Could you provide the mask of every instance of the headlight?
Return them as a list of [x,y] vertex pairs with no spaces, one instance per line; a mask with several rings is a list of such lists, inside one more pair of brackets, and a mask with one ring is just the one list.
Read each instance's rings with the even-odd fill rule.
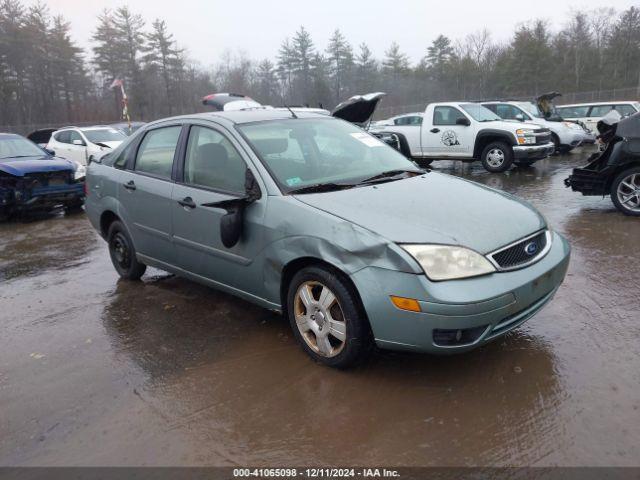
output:
[[491,273],[496,271],[492,264],[483,256],[478,253],[463,247],[440,245],[428,245],[411,244],[400,246],[414,257],[429,278],[434,281],[467,278]]
[[74,174],[74,179],[77,180],[86,176],[86,168],[84,165],[78,164]]
[[536,138],[532,129],[518,129],[516,131],[517,139],[519,144],[536,144]]

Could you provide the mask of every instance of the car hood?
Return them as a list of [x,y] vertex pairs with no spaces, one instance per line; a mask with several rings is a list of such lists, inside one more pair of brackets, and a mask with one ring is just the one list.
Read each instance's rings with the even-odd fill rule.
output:
[[14,176],[22,176],[33,173],[70,170],[75,171],[75,165],[70,161],[62,159],[43,156],[39,157],[20,158],[15,160],[9,159],[0,160],[0,171],[7,173]]
[[490,129],[505,130],[515,134],[516,130],[523,128],[523,124],[531,128],[542,128],[542,126],[534,121],[523,122],[516,120],[493,120],[495,121],[481,122],[479,124],[481,129]]
[[122,141],[110,141],[106,142],[97,142],[96,145],[101,146],[105,146],[109,148],[114,149],[116,148],[124,142]]
[[364,124],[371,118],[379,102],[386,94],[383,92],[376,92],[363,95],[357,95],[352,97],[336,106],[331,115],[349,122],[359,124]]
[[529,204],[504,192],[444,174],[430,172],[413,178],[339,191],[313,194],[295,195],[297,200],[367,229],[397,243],[423,243],[458,245],[486,254],[546,227],[545,219]]

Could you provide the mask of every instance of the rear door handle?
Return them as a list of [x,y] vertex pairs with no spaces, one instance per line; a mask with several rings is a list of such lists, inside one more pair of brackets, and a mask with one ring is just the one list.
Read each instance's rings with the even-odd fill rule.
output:
[[136,188],[135,181],[131,180],[130,181],[124,184],[124,188],[131,191],[136,190],[137,186]]
[[196,208],[196,204],[191,197],[185,197],[184,199],[180,200],[178,200],[178,203],[183,207],[192,209]]
[[429,131],[432,133],[439,133],[440,131],[440,129],[436,128],[434,128]]

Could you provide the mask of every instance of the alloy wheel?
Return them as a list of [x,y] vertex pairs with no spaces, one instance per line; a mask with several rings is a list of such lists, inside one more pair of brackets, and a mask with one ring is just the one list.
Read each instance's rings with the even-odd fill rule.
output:
[[495,148],[490,150],[487,154],[487,162],[491,167],[496,168],[501,167],[505,160],[504,152],[501,149]]
[[346,324],[343,311],[335,295],[328,287],[317,281],[308,281],[301,284],[297,290],[294,302],[294,310],[296,326],[305,342],[313,351],[322,356],[330,358],[336,356],[344,349],[346,340]]
[[636,173],[632,173],[624,178],[618,185],[616,194],[621,205],[625,208],[633,212],[640,212],[640,174]]

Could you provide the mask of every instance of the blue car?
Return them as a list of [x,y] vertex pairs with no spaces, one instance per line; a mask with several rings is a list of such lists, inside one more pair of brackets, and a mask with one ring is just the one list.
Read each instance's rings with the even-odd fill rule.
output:
[[0,218],[5,218],[17,213],[36,210],[45,211],[60,207],[71,210],[80,208],[84,201],[84,182],[76,178],[76,170],[80,167],[74,162],[54,157],[54,152],[48,152],[20,135],[0,133]]

